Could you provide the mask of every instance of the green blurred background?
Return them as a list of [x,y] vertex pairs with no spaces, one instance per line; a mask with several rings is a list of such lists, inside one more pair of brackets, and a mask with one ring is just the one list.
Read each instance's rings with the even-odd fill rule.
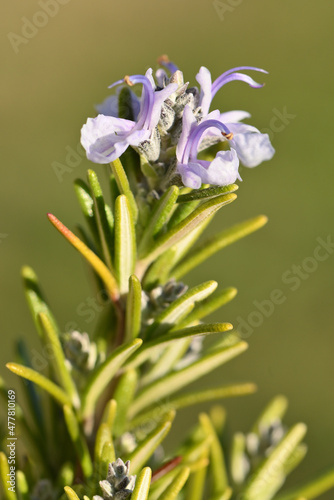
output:
[[[46,221],[46,212],[51,211],[70,227],[82,220],[73,191],[73,179],[84,176],[90,162],[83,158],[59,181],[51,165],[56,161],[64,164],[68,148],[77,148],[81,126],[94,112],[93,106],[108,95],[107,85],[127,74],[142,73],[150,66],[155,68],[157,56],[167,53],[193,85],[200,65],[206,65],[215,77],[227,69],[240,65],[252,65],[266,68],[270,73],[262,90],[256,90],[240,83],[229,84],[218,93],[214,104],[223,110],[242,109],[251,111],[253,125],[270,132],[277,153],[272,161],[252,170],[243,169],[238,200],[220,213],[211,232],[260,213],[268,214],[269,224],[259,232],[225,250],[186,279],[190,284],[214,278],[223,286],[235,286],[240,290],[237,298],[212,319],[230,321],[235,324],[257,310],[253,302],[267,300],[274,289],[281,289],[287,299],[256,327],[249,338],[250,350],[218,371],[202,384],[252,380],[259,384],[259,392],[254,396],[227,401],[229,425],[232,430],[247,430],[257,414],[273,395],[284,392],[290,400],[288,423],[304,420],[309,426],[307,441],[311,452],[295,476],[297,480],[334,462],[334,391],[333,284],[334,254],[318,264],[315,272],[306,272],[295,291],[281,277],[296,265],[308,265],[320,238],[334,237],[333,218],[333,140],[330,132],[333,118],[333,27],[334,3],[330,0],[315,3],[303,0],[273,2],[228,0],[224,2],[175,0],[148,0],[123,2],[64,0],[57,13],[29,39],[22,40],[23,16],[31,21],[41,8],[37,0],[13,1],[1,5],[7,9],[0,19],[2,36],[1,56],[3,73],[1,80],[2,127],[1,226],[1,374],[7,376],[3,363],[14,358],[14,340],[23,335],[30,338],[33,346],[38,345],[22,292],[19,274],[22,263],[34,266],[61,326],[73,320],[81,330],[91,331],[94,325],[77,313],[78,306],[92,296],[82,261]],[[196,411],[179,416],[174,436],[194,422]],[[322,498],[333,498],[333,493]]]

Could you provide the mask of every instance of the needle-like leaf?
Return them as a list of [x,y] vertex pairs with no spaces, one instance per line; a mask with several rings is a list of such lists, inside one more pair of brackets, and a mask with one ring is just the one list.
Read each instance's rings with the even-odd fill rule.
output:
[[148,435],[137,447],[130,455],[128,458],[131,464],[131,471],[135,473],[142,468],[148,459],[154,452],[166,436],[170,430],[172,422],[175,416],[175,412],[170,412],[166,417],[165,421],[161,424]]
[[82,415],[84,419],[92,415],[94,411],[96,403],[102,393],[119,369],[135,350],[139,348],[142,343],[142,339],[136,339],[130,343],[121,346],[112,353],[109,356],[97,369],[92,375],[86,386],[82,396]]
[[283,468],[295,450],[306,434],[306,426],[302,422],[292,427],[284,437],[251,477],[243,492],[243,498],[246,500],[269,500],[275,492],[282,484]]
[[186,194],[180,194],[177,200],[178,204],[179,203],[191,202],[197,200],[205,200],[219,195],[232,193],[239,189],[239,186],[235,184],[232,184],[227,186],[214,186],[204,189],[192,190]]
[[231,330],[234,327],[228,323],[215,323],[211,324],[202,324],[178,330],[173,331],[144,344],[142,348],[136,353],[129,360],[126,366],[128,368],[133,368],[138,366],[145,362],[149,357],[157,353],[162,352],[162,350],[170,344],[173,345],[175,340],[184,339],[201,335],[205,336],[211,334],[220,333]]
[[186,274],[192,269],[208,259],[212,255],[223,248],[248,235],[264,226],[268,220],[266,216],[261,215],[259,216],[236,225],[215,235],[194,248],[187,256],[187,258],[180,262],[171,273],[177,279],[179,279]]
[[161,379],[154,382],[140,391],[132,404],[129,412],[131,418],[147,407],[151,405],[154,401],[158,401],[176,392],[180,389],[203,376],[247,349],[247,344],[244,342],[238,342],[237,344],[213,352],[204,356],[199,360],[188,366],[180,370],[171,373]]
[[13,490],[8,487],[8,485],[7,481],[9,481],[10,475],[10,471],[7,456],[2,452],[0,452],[0,476],[2,488],[4,492],[6,500],[17,500],[17,496],[15,492],[15,480],[13,481],[13,485],[14,489]]
[[116,281],[114,277],[110,271],[107,267],[92,250],[91,250],[76,236],[53,215],[48,213],[48,217],[50,221],[56,228],[69,242],[90,264],[103,281],[109,294],[113,301],[117,301],[119,297],[119,293]]
[[117,185],[120,193],[127,197],[134,222],[136,222],[138,217],[138,210],[136,202],[133,194],[130,188],[129,182],[122,164],[120,160],[117,159],[110,164],[111,166],[112,172],[116,180]]
[[138,336],[140,332],[141,324],[141,310],[142,292],[141,283],[135,275],[131,275],[129,279],[129,291],[127,296],[126,309],[125,336],[125,341],[130,341]]
[[44,376],[32,369],[16,363],[7,363],[6,366],[9,370],[21,377],[31,381],[38,385],[42,388],[46,390],[50,395],[54,397],[57,402],[62,405],[66,404],[71,406],[72,403],[70,398],[66,392],[53,382]]
[[76,416],[72,410],[69,405],[64,405],[63,409],[64,413],[65,420],[69,434],[74,445],[84,474],[86,479],[90,477],[93,471],[93,467],[88,448],[88,446],[82,433],[81,432],[78,421]]
[[190,313],[196,303],[201,301],[213,293],[217,286],[217,282],[213,281],[208,281],[190,289],[168,307],[158,316],[153,324],[146,330],[146,337],[149,338],[155,337],[164,334],[182,319]]
[[40,313],[39,317],[44,333],[45,342],[49,349],[51,349],[52,355],[50,359],[53,365],[55,373],[57,374],[59,383],[60,383],[71,399],[73,405],[76,409],[80,406],[80,402],[76,387],[67,366],[65,362],[65,356],[57,333],[54,329],[53,324],[45,313]]
[[145,467],[140,473],[136,479],[136,484],[131,496],[131,500],[147,500],[148,498],[151,481],[152,472],[150,468],[149,467]]
[[39,313],[43,313],[47,315],[49,319],[52,324],[55,331],[59,331],[54,317],[48,306],[41,290],[39,286],[38,279],[35,273],[32,268],[26,266],[22,268],[22,275],[24,288],[27,301],[38,333],[42,336],[43,332],[38,317]]
[[93,198],[94,208],[93,208],[100,241],[104,259],[109,269],[113,270],[112,259],[113,236],[112,231],[114,221],[110,217],[111,213],[110,209],[106,204],[104,200],[102,190],[96,174],[93,170],[88,170],[88,179],[91,189]]
[[134,222],[127,197],[125,195],[121,195],[116,199],[115,206],[115,270],[119,285],[120,293],[124,294],[128,292],[129,282],[129,277],[133,274],[134,270],[136,254],[136,242]]
[[66,486],[65,485],[64,490],[67,496],[68,500],[80,500],[78,496],[72,488],[68,486]]
[[219,196],[218,196],[206,202],[201,205],[185,219],[166,233],[157,239],[155,244],[144,257],[145,264],[147,265],[150,263],[169,248],[178,242],[192,231],[198,227],[198,225],[218,211],[221,207],[230,203],[236,199],[236,194],[228,194]]
[[149,251],[151,247],[154,243],[154,237],[158,234],[161,229],[168,221],[176,202],[178,196],[179,190],[176,186],[170,186],[166,191],[160,199],[156,204],[152,214],[142,236],[139,246],[138,251],[139,258],[144,255]]

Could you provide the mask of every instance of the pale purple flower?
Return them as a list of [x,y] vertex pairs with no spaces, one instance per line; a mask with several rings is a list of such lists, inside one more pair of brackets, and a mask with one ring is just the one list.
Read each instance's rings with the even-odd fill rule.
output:
[[240,179],[238,172],[239,160],[236,151],[232,148],[227,151],[219,151],[213,161],[200,160],[197,158],[198,148],[204,134],[208,131],[213,130],[217,131],[228,139],[233,135],[229,129],[220,121],[216,119],[217,112],[210,113],[198,124],[196,119],[190,107],[186,106],[184,110],[182,121],[183,124],[182,131],[176,150],[177,162],[177,169],[182,178],[182,181],[185,186],[195,189],[199,189],[202,183],[222,186],[234,183],[236,179]]
[[[232,112],[222,113],[218,119],[227,126],[233,134],[233,140],[230,141],[230,146],[234,148],[244,166],[249,167],[254,167],[260,164],[262,161],[269,160],[273,157],[275,151],[270,142],[268,134],[263,134],[256,128],[247,124],[239,123],[242,119],[250,117],[249,113],[242,111],[230,111]],[[227,83],[237,80],[242,81],[254,88],[260,88],[264,85],[255,82],[250,76],[237,72],[241,70],[252,70],[264,73],[268,73],[264,70],[259,68],[245,66],[234,68],[224,73],[212,83],[210,71],[206,68],[202,66],[196,78],[201,87],[200,104],[204,118],[208,114],[212,100],[215,95],[220,88]],[[209,130],[206,135],[219,136],[217,130]]]
[[108,116],[101,114],[94,118],[89,118],[81,131],[81,142],[86,151],[87,158],[93,162],[102,164],[111,162],[120,157],[129,146],[138,147],[143,141],[148,141],[154,132],[160,118],[161,108],[163,103],[177,88],[177,84],[170,84],[162,90],[155,91],[155,84],[152,75],[152,69],[149,69],[145,75],[134,75],[118,81],[109,87],[126,83],[132,85],[139,83],[143,85],[143,89],[140,104],[140,110],[136,121],[128,120],[112,116]]

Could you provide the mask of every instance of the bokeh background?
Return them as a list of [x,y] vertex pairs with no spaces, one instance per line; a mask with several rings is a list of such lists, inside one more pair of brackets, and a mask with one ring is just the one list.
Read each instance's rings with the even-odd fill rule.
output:
[[[216,372],[203,384],[252,380],[260,386],[255,396],[227,401],[231,430],[248,430],[256,415],[273,395],[285,393],[290,401],[287,422],[304,421],[310,426],[307,441],[310,451],[305,462],[295,475],[296,480],[309,478],[310,474],[334,462],[334,376],[333,299],[334,257],[333,248],[325,261],[310,261],[318,244],[317,238],[334,238],[333,215],[333,42],[334,3],[330,0],[315,3],[303,0],[268,2],[257,0],[191,0],[149,0],[118,2],[107,0],[58,0],[58,12],[49,15],[45,26],[32,31],[25,19],[44,23],[36,14],[42,8],[37,0],[12,0],[1,5],[7,11],[0,16],[1,30],[1,167],[0,200],[1,326],[0,373],[7,376],[4,363],[14,357],[14,340],[23,335],[38,349],[33,327],[23,296],[19,274],[22,264],[29,264],[37,271],[59,323],[64,327],[71,321],[89,332],[94,326],[76,309],[92,295],[82,261],[46,220],[46,212],[51,211],[70,227],[82,219],[73,191],[73,179],[84,176],[90,163],[84,158],[67,160],[68,171],[59,180],[54,169],[54,161],[65,165],[67,152],[78,147],[80,126],[94,113],[93,106],[108,95],[107,85],[127,74],[142,73],[150,66],[155,67],[157,56],[167,52],[184,72],[185,78],[193,84],[199,67],[205,64],[215,76],[234,66],[251,65],[266,68],[270,73],[262,90],[255,90],[239,82],[223,87],[214,102],[222,110],[245,109],[252,113],[252,124],[270,133],[277,153],[272,161],[252,170],[243,169],[238,201],[223,210],[217,217],[211,232],[260,213],[268,214],[269,224],[259,232],[226,249],[186,279],[190,284],[214,278],[223,286],[235,286],[240,290],[237,298],[213,318],[237,324],[259,309],[253,302],[268,300],[273,289],[281,289],[286,299],[250,333],[248,352]],[[193,411],[178,418],[174,437],[197,418]],[[307,267],[299,281],[287,283],[295,271],[294,265]],[[322,498],[333,498],[333,493]]]

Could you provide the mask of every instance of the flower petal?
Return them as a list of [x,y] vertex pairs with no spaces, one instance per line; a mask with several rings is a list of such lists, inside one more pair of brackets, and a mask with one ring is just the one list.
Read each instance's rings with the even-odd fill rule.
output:
[[176,151],[176,156],[178,161],[182,164],[183,158],[183,154],[191,131],[193,127],[197,122],[197,121],[189,105],[184,108],[182,120],[182,132],[177,144]]
[[193,172],[189,164],[178,164],[178,170],[181,176],[184,186],[194,189],[198,189],[200,188],[202,183],[201,178],[197,173]]
[[239,161],[235,149],[230,149],[232,150],[218,152],[214,160],[211,162],[200,160],[193,161],[186,164],[178,164],[178,170],[181,175],[184,185],[197,190],[201,184],[206,184],[222,186],[228,185],[234,183],[237,179],[241,180],[238,171]]
[[235,123],[236,123],[244,119],[249,118],[251,117],[250,113],[246,112],[247,111],[236,110],[232,110],[234,111],[225,112],[220,114],[220,121],[221,121],[226,124]]
[[202,66],[196,76],[196,81],[200,84],[201,88],[200,104],[202,109],[202,112],[204,116],[208,113],[212,99],[211,89],[212,85],[211,73],[206,67]]
[[117,158],[126,150],[129,145],[135,146],[149,137],[150,132],[146,130],[139,131],[133,130],[135,123],[129,120],[122,119],[103,115],[99,115],[95,118],[89,118],[81,130],[81,143],[86,150],[87,158],[96,163],[109,163]]
[[233,138],[230,142],[232,147],[236,150],[239,158],[243,165],[247,167],[255,167],[264,161],[270,160],[274,156],[275,150],[271,144],[268,134],[262,134],[254,127],[246,126],[244,127],[249,127],[248,131],[242,132],[236,132],[235,129],[236,124],[228,124],[234,134]]
[[164,101],[172,94],[177,90],[178,86],[176,83],[168,84],[164,89],[154,92],[154,102],[149,123],[149,128],[151,131],[155,128],[159,121],[161,113],[161,108]]

